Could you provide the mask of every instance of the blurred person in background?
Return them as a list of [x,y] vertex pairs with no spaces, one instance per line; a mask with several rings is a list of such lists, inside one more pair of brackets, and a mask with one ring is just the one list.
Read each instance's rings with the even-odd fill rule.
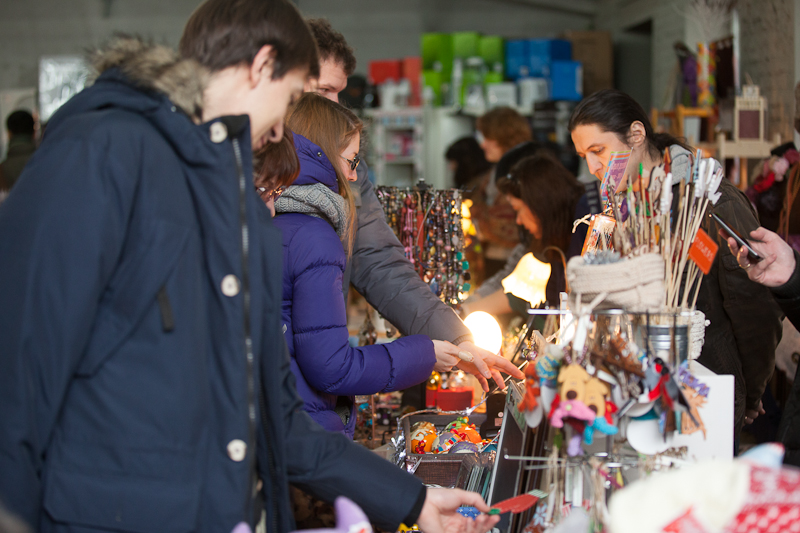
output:
[[[474,136],[467,136],[456,141],[449,146],[445,154],[449,170],[452,174],[455,187],[463,191],[462,199],[469,212],[476,234],[465,243],[465,257],[471,266],[470,271],[470,283],[474,286],[478,286],[483,282],[485,266],[482,247],[480,243],[481,238],[480,229],[471,216],[476,202],[482,201],[482,195],[478,192],[485,181],[491,178],[493,167],[486,159],[483,151]],[[480,210],[480,206],[474,209]]]
[[36,148],[35,139],[35,120],[31,113],[25,110],[13,111],[7,118],[6,123],[7,132],[9,139],[6,157],[0,164],[0,190],[9,190],[13,187]]
[[[532,146],[527,149],[535,153],[519,160],[507,175],[498,179],[498,190],[507,197],[516,214],[516,223],[524,229],[521,244],[515,249],[516,261],[509,260],[503,271],[489,281],[464,303],[464,312],[485,311],[491,314],[502,314],[514,311],[523,312],[527,305],[535,306],[541,302],[521,302],[519,298],[504,292],[501,281],[513,272],[520,258],[530,252],[539,262],[550,264],[551,272],[543,295],[546,303],[551,307],[559,307],[559,293],[566,290],[565,265],[569,258],[580,254],[588,226],[581,224],[573,234],[573,222],[589,213],[589,207],[584,188],[549,150],[537,150]],[[524,153],[522,146],[515,150]]]
[[[480,230],[485,262],[485,277],[490,277],[502,269],[511,255],[514,248],[518,243],[518,232],[515,220],[516,216],[506,198],[497,189],[497,179],[502,176],[495,170],[494,174],[486,177],[473,195],[474,206],[473,219]],[[476,136],[488,162],[498,164],[502,157],[512,149],[526,142],[532,141],[532,132],[527,119],[511,108],[498,106],[479,117],[476,124],[477,131]]]
[[492,164],[486,160],[485,153],[474,136],[467,136],[457,140],[447,148],[445,155],[450,170],[453,174],[454,187],[463,190],[467,198],[483,179],[490,175],[492,168]]

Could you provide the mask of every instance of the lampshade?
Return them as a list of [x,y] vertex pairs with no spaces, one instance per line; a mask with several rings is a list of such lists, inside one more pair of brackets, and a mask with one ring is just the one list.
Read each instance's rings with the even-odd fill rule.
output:
[[499,353],[502,346],[502,331],[496,319],[491,315],[482,311],[476,311],[467,316],[464,322],[473,335],[475,345],[488,351],[494,354]]
[[551,274],[551,265],[540,261],[535,258],[532,253],[527,253],[520,260],[512,273],[507,277],[502,280],[502,285],[506,293],[510,293],[519,298],[528,302],[534,306],[546,300],[546,286]]

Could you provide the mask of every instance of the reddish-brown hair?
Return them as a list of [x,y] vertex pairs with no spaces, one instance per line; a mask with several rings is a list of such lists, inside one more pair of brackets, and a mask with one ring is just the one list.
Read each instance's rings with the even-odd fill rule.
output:
[[295,148],[292,132],[286,127],[283,139],[277,143],[269,143],[254,153],[254,183],[256,187],[262,187],[266,189],[265,195],[279,187],[287,187],[293,183],[300,171],[300,163]]
[[505,152],[518,145],[524,142],[532,140],[532,133],[531,128],[527,120],[516,111],[508,107],[497,107],[480,116],[477,121],[476,127],[486,139],[496,141]]

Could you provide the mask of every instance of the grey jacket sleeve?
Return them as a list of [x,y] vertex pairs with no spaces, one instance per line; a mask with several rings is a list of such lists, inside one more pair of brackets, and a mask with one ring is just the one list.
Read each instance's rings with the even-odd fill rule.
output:
[[384,213],[371,183],[368,179],[366,164],[358,166],[358,180],[353,188],[357,209],[357,229],[353,252],[345,274],[344,287],[349,288],[348,279],[360,294],[404,335],[424,334],[435,340],[446,340],[455,343],[473,339],[471,334],[456,313],[442,302],[419,277],[413,266],[405,257],[402,245],[386,222]]
[[528,251],[528,247],[521,243],[514,247],[511,253],[503,268],[485,281],[481,285],[470,298],[477,300],[486,297],[498,291],[503,291],[502,280],[509,276],[516,267],[520,260]]

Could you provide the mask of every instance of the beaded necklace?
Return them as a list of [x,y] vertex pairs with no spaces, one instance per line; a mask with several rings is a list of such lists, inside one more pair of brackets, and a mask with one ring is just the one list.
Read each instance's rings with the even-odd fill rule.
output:
[[461,192],[455,189],[435,190],[422,186],[409,189],[382,186],[377,188],[377,194],[385,213],[387,223],[392,229],[403,247],[405,256],[412,264],[420,277],[443,302],[453,308],[458,308],[470,289],[470,279],[469,264],[464,258],[465,241],[461,221]]

